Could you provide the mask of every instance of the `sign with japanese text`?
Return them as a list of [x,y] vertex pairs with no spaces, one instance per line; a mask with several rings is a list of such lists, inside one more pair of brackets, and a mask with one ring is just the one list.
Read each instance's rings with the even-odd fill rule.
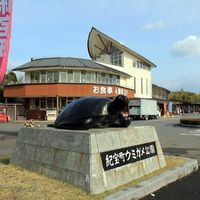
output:
[[106,171],[119,167],[132,163],[146,159],[157,155],[156,143],[154,142],[149,142],[151,143],[147,143],[138,145],[110,151],[100,153],[104,170],[105,171]]
[[128,96],[128,90],[123,88],[118,87],[114,88],[111,86],[93,86],[93,94],[103,94],[108,95],[106,94],[110,95],[111,94],[118,95],[122,94],[123,95]]
[[8,55],[9,51],[10,36],[11,28],[12,10],[12,0],[0,0],[0,83],[2,83],[2,81],[6,72],[7,68]]

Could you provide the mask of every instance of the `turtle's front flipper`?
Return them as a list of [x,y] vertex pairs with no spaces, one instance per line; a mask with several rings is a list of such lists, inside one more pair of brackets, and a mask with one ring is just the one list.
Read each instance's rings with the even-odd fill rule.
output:
[[111,127],[128,127],[130,125],[131,121],[128,117],[124,117],[120,114],[116,119],[111,125]]

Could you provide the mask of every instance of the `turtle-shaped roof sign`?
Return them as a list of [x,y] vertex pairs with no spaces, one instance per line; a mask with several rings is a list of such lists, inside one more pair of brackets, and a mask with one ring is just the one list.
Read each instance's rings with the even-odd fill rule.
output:
[[85,130],[92,128],[96,128],[117,127],[128,127],[131,122],[129,118],[123,114],[128,112],[128,98],[123,95],[119,95],[112,100],[108,98],[92,97],[87,97],[81,98],[77,100],[72,101],[69,105],[67,105],[57,118],[55,121],[53,126],[56,128],[68,129]]

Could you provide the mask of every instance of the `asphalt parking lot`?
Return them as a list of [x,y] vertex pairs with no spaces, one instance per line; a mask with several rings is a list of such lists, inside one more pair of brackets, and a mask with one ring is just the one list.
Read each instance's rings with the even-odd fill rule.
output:
[[[165,155],[171,155],[187,157],[197,159],[200,164],[200,128],[182,127],[178,126],[179,122],[179,117],[174,117],[172,118],[161,118],[157,120],[153,120],[143,121],[140,120],[132,122],[131,126],[155,126],[158,136],[160,140],[163,151]],[[200,199],[200,193],[199,189],[200,183],[200,170],[191,175],[167,186],[158,191],[153,194],[146,197],[145,200],[167,200],[171,199],[176,200],[189,200],[193,199],[198,200]],[[18,132],[20,128],[24,126],[24,123],[0,123],[0,156],[7,156],[11,155],[16,141],[16,137]],[[40,123],[36,123],[36,126],[45,126],[49,123],[42,122]]]

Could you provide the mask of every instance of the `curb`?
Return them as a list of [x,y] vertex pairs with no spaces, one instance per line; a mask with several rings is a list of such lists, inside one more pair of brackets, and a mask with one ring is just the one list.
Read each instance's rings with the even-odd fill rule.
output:
[[147,180],[143,181],[138,184],[133,186],[133,187],[128,188],[115,193],[104,198],[104,200],[129,200],[138,199],[142,198],[171,183],[186,176],[195,171],[198,169],[198,161],[194,159],[188,159],[188,161],[187,162],[172,169],[166,171],[157,176],[151,178]]

